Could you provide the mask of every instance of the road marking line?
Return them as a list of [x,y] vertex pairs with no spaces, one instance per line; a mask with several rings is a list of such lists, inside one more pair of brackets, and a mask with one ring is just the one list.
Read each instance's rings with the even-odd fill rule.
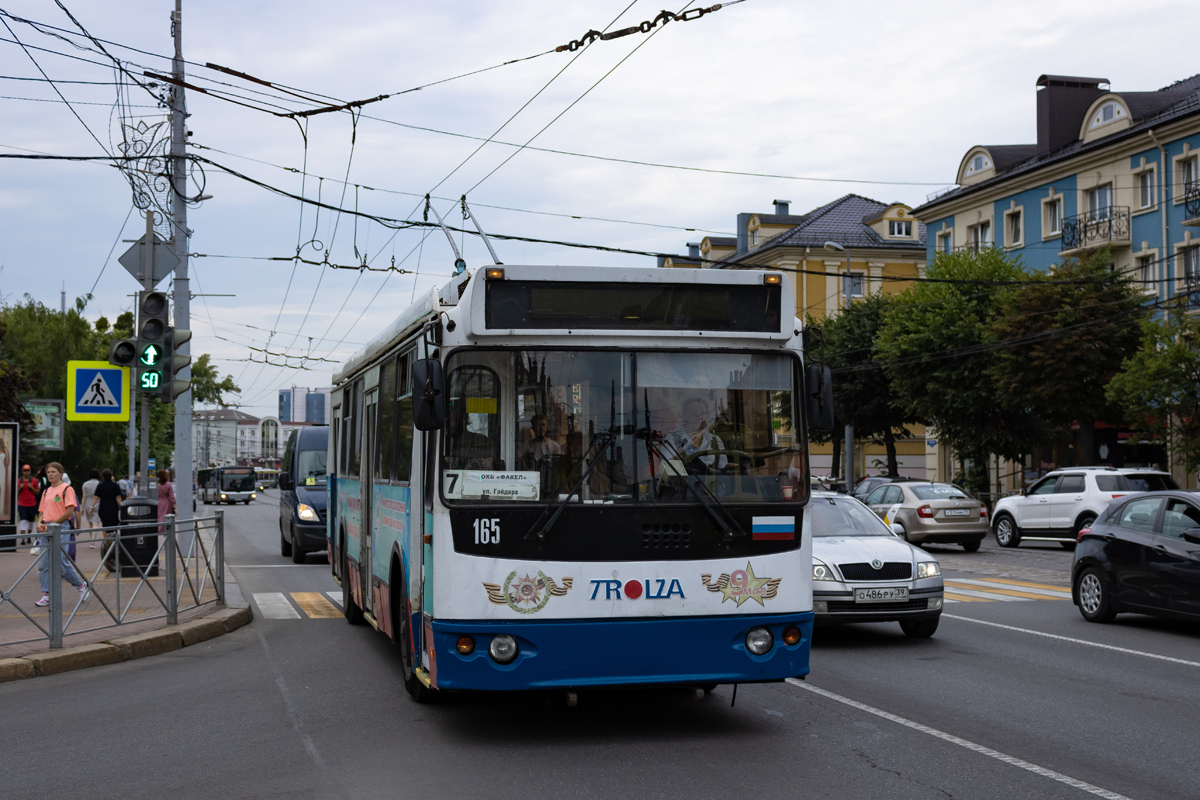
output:
[[291,596],[305,613],[311,618],[334,618],[342,616],[342,612],[322,596],[320,592],[292,592]]
[[992,577],[987,580],[994,582],[1011,585],[1031,588],[1065,592],[1070,594],[1070,586],[1063,586],[1035,583],[999,577]]
[[342,600],[340,592],[327,592],[327,594],[339,609],[342,607]]
[[946,590],[944,594],[945,601],[950,602],[988,602],[986,599],[977,597],[972,597],[964,595],[958,595]]
[[1049,593],[1034,593],[994,586],[982,581],[959,581],[945,581],[945,584],[959,591],[967,590],[977,586],[990,593],[1031,600],[1061,600],[1069,598],[1069,594],[1065,596],[1059,595],[1049,595]]
[[975,579],[956,578],[946,581],[946,584],[979,586],[998,591],[1018,591],[1018,590],[1006,588],[1012,586],[1020,586],[1021,596],[1026,596],[1045,599],[1070,599],[1071,593],[1069,589],[1063,588],[1044,588],[1028,586],[1019,583],[989,579],[985,580]]
[[946,614],[942,614],[943,617],[976,623],[1053,639],[1129,654],[1190,666],[1200,667],[1200,662],[1196,662],[1117,646],[1083,640],[994,622]]
[[961,596],[966,596],[988,600],[997,601],[1025,601],[1030,598],[1011,596],[996,592],[986,592],[974,589],[955,587],[951,587],[954,594]]
[[253,593],[253,598],[263,617],[267,619],[299,619],[300,615],[287,599],[283,593]]
[[1131,800],[1124,796],[1071,777],[975,743],[839,695],[794,678],[787,678],[786,682],[803,689],[920,732],[924,733],[1044,777],[1052,779],[1073,787],[1110,800]]

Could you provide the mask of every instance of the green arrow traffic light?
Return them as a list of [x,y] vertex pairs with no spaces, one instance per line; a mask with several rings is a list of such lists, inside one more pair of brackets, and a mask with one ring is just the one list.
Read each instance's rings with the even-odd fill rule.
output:
[[139,354],[138,359],[141,365],[148,367],[153,367],[158,365],[163,357],[163,348],[157,344],[151,343],[143,346]]

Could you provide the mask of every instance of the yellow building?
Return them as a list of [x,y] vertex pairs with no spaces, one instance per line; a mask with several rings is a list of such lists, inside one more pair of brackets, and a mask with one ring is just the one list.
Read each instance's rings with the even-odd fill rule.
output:
[[[736,238],[707,237],[698,244],[689,244],[689,257],[661,258],[659,266],[720,269],[769,268],[790,272],[796,292],[797,309],[818,321],[837,315],[847,302],[877,292],[891,294],[904,290],[912,278],[923,277],[926,263],[925,229],[904,203],[884,203],[851,193],[802,215],[789,214],[789,200],[774,200],[774,213],[739,213]],[[913,437],[897,441],[900,473],[913,478],[949,479],[939,461],[936,444],[930,444],[921,426],[914,426]],[[854,474],[858,477],[883,473],[887,467],[883,444],[856,442]],[[834,448],[829,444],[813,445],[813,475],[830,475]]]

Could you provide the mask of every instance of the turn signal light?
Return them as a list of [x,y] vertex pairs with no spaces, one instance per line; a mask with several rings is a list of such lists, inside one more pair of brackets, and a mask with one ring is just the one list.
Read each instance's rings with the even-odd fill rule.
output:
[[457,652],[463,655],[469,655],[474,652],[475,647],[475,643],[472,637],[464,636],[458,639],[456,646]]
[[485,268],[485,280],[503,280],[505,276],[505,270],[502,268],[495,267]]
[[1077,536],[1077,541],[1081,540],[1083,536],[1091,532],[1091,527],[1084,527],[1086,528],[1081,528]]
[[797,644],[801,641],[802,635],[800,629],[795,626],[787,626],[783,632],[783,641],[786,645],[793,646]]
[[763,276],[763,281],[765,285],[780,285],[782,282],[782,275],[778,273],[768,273]]
[[917,509],[917,513],[919,517],[926,518],[934,518],[934,513],[930,505],[927,504],[922,506]]

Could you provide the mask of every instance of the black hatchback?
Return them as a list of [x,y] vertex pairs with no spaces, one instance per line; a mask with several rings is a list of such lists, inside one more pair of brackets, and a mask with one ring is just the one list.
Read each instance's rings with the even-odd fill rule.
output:
[[1098,520],[1080,532],[1072,569],[1072,598],[1085,619],[1092,622],[1108,622],[1119,612],[1132,612],[1187,619],[1200,620],[1200,493],[1157,490],[1115,500]]

